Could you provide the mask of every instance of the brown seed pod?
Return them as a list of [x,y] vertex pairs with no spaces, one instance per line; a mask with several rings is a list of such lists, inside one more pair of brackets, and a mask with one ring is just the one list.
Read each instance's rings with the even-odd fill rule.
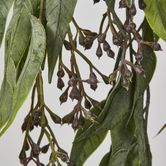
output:
[[81,99],[81,95],[80,90],[76,87],[78,86],[74,86],[71,91],[69,96],[73,101],[75,99],[79,101]]
[[114,59],[115,54],[110,48],[107,52],[107,56]]
[[97,37],[99,38],[97,38],[99,43],[104,43],[104,42],[106,38],[106,34],[104,33],[101,34]]
[[68,114],[62,118],[62,124],[68,123],[68,124],[72,123],[72,122],[74,118],[75,112],[73,110],[72,112]]
[[100,44],[99,42],[96,52],[97,57],[100,58],[103,54],[103,52]]
[[135,16],[137,11],[136,12],[136,8],[134,4],[132,4],[130,10],[129,8],[129,13],[131,16]]
[[64,40],[64,45],[67,51],[68,50],[72,50],[72,46],[71,43],[66,40]]
[[72,122],[72,127],[75,132],[79,127],[79,119],[76,117],[75,116]]
[[63,69],[61,68],[60,68],[57,73],[57,76],[62,78],[63,76],[64,78],[65,73]]
[[51,118],[55,124],[61,124],[61,118],[59,116],[52,112],[49,112]]
[[92,105],[91,104],[89,100],[87,99],[85,99],[84,104],[84,105],[86,109],[90,109]]
[[59,98],[61,104],[67,101],[68,97],[68,93],[69,87],[63,92],[65,93],[62,93],[62,94]]
[[49,148],[49,144],[48,144],[44,146],[39,150],[43,153],[47,153],[47,152]]
[[32,153],[33,157],[37,158],[40,152],[40,148],[37,144],[33,143],[32,146]]
[[146,3],[145,5],[144,0],[138,0],[138,4],[140,9],[143,10],[146,8]]
[[162,50],[160,44],[156,42],[152,42],[150,46],[153,48],[151,49],[154,49],[156,51],[161,51]]
[[65,85],[61,77],[58,77],[57,84],[57,88],[61,90],[62,90]]
[[104,51],[108,51],[110,48],[110,46],[108,42],[106,41],[104,41],[103,45],[103,49]]

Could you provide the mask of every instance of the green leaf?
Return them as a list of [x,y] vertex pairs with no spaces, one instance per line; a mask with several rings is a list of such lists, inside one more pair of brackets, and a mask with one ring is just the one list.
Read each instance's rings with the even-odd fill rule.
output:
[[149,147],[147,132],[145,126],[145,122],[143,114],[144,114],[143,109],[143,98],[144,100],[143,96],[141,97],[137,100],[137,102],[134,113],[135,128],[136,127],[135,131],[135,135],[137,139],[138,145],[138,151],[140,163],[141,166],[150,166],[152,165],[151,161],[152,163],[152,158],[150,150],[150,145]]
[[166,0],[154,0],[148,1],[150,0],[144,0],[145,4],[146,2],[145,14],[148,21],[152,29],[158,36],[164,40],[166,40],[166,18],[165,20],[166,12]]
[[47,43],[48,59],[49,75],[48,73],[49,81],[50,83],[52,79],[52,77],[56,63],[57,60],[61,53],[64,39],[68,30],[70,21],[72,20],[73,14],[77,0],[47,0],[46,3],[46,13],[47,27],[46,25],[47,33]]
[[110,107],[109,107],[107,115],[102,124],[100,124],[100,126],[96,131],[95,133],[98,134],[102,131],[105,130],[113,129],[118,123],[122,123],[123,120],[127,118],[130,111],[132,102],[132,98],[130,97],[131,93],[130,95],[131,92],[126,90],[122,87],[121,87],[114,97],[113,97],[111,102],[110,103]]
[[108,166],[109,161],[111,153],[112,152],[109,152],[105,154],[100,163],[99,166]]
[[[83,164],[87,159],[98,147],[103,141],[108,131],[100,133],[100,135],[96,136],[91,136],[87,138],[80,141],[77,141],[77,137],[80,137],[88,128],[91,124],[89,121],[86,121],[84,126],[83,129],[79,129],[75,137],[75,140],[74,140],[70,158],[74,161],[77,166],[82,166]],[[96,107],[92,109],[92,112],[96,115],[97,115],[101,112],[101,108],[103,107],[104,102],[101,102],[100,105],[100,107]]]
[[7,16],[10,9],[14,0],[0,0],[0,46],[4,35],[5,28]]
[[46,46],[46,38],[45,31],[42,25],[38,20],[38,19],[33,16],[30,17],[32,29],[31,36],[31,40],[28,54],[21,73],[16,83],[16,72],[14,63],[13,59],[9,55],[7,63],[5,76],[3,82],[0,93],[0,127],[1,131],[0,136],[5,132],[12,123],[15,117],[17,112],[23,103],[27,96],[29,92],[30,91],[36,77],[39,72],[44,58]]
[[39,0],[33,1],[35,0],[27,0],[21,1],[23,0],[18,0],[14,2],[13,16],[7,30],[5,44],[5,64],[7,63],[8,59],[8,57],[11,57],[13,60],[16,67],[17,69],[19,65],[21,60],[29,45],[31,34],[31,25],[29,15],[28,13],[31,13],[32,15],[36,15],[39,5]]
[[98,122],[100,123],[95,123],[91,124],[87,130],[76,139],[78,141],[88,138],[88,137],[94,135],[92,134],[96,134],[96,130],[99,128],[100,128],[101,125],[104,120],[107,116],[107,112],[109,111],[110,106],[112,103],[112,101],[114,97],[119,91],[120,87],[121,88],[120,84],[120,80],[118,80],[116,84],[112,89],[110,93],[109,93],[107,98],[106,101],[106,102],[101,112],[98,116],[97,118],[97,122]]

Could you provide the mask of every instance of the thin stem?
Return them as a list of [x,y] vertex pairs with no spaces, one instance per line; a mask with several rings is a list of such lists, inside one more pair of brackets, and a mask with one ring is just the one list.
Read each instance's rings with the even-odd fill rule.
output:
[[95,70],[98,74],[103,75],[92,63],[83,53],[76,48],[74,48],[74,51],[82,57],[88,64],[89,65]]
[[52,130],[49,125],[47,125],[47,129],[48,129],[52,137],[53,141],[56,145],[59,149],[60,147],[56,139]]
[[109,22],[109,26],[114,37],[115,36],[118,40],[119,37],[117,32],[112,22],[110,13],[111,12],[107,11],[107,14]]
[[107,13],[104,13],[100,24],[99,33],[100,35],[102,33],[104,22],[107,16]]
[[41,71],[40,71],[37,77],[36,82],[38,94],[38,101],[40,106],[43,106],[44,104],[44,96],[43,85],[43,81]]
[[81,29],[74,18],[72,18],[72,22],[78,31],[81,30],[82,30],[82,27]]

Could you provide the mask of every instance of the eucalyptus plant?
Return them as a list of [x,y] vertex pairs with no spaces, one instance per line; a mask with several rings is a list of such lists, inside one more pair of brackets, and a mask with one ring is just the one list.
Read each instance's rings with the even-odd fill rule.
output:
[[[90,0],[96,5],[103,2],[107,8],[100,21],[98,33],[85,27],[81,27],[73,15],[78,0],[0,0],[0,44],[4,38],[5,43],[4,58],[5,63],[4,70],[4,76],[0,92],[0,137],[11,126],[20,108],[24,102],[28,94],[31,93],[31,104],[21,127],[24,137],[22,148],[19,155],[20,163],[25,166],[29,165],[31,161],[38,166],[52,166],[59,165],[82,166],[86,160],[99,146],[110,131],[111,137],[110,151],[104,155],[100,163],[93,164],[95,165],[106,166],[152,166],[152,157],[147,132],[148,118],[150,99],[150,89],[149,85],[156,67],[156,57],[155,52],[162,50],[158,41],[160,38],[166,41],[166,0],[117,0]],[[76,105],[69,110],[73,110],[63,117],[59,117],[55,111],[51,110],[45,101],[42,73],[45,69],[48,65],[48,83],[52,83],[52,79],[53,75],[57,75],[57,88],[63,91],[58,101],[62,104],[71,100],[76,101]],[[56,134],[50,124],[51,119],[57,125],[69,124],[76,133],[71,152],[67,152],[61,146],[56,138]],[[113,70],[108,69],[109,75],[101,72],[89,58],[86,54],[86,50],[93,48],[97,49],[93,56],[97,56],[100,61],[101,56],[106,56],[115,64]],[[100,86],[99,82],[110,85],[110,90],[106,98],[102,101],[98,101],[87,93],[86,85],[87,83],[93,92]],[[78,63],[78,57],[82,59],[89,67],[89,75],[86,79],[82,77],[82,72]],[[6,32],[5,31],[6,20],[11,7],[13,7],[13,14]],[[134,16],[143,11],[144,17],[139,23],[135,23]],[[68,66],[64,61],[65,57],[63,54],[64,50],[70,53],[70,61]],[[42,163],[41,153],[46,154],[50,156],[47,163]],[[37,140],[33,138],[32,133],[37,127],[40,132]],[[125,11],[125,16],[123,21],[116,12],[119,11]],[[112,47],[112,45],[117,46],[118,54]],[[47,140],[47,144],[42,144],[45,137]],[[69,78],[66,83],[64,78]],[[94,46],[95,41],[98,47]],[[83,47],[84,51],[80,48]]]

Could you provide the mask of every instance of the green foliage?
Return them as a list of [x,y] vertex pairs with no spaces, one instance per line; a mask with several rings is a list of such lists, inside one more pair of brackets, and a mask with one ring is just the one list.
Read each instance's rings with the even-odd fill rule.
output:
[[40,70],[40,67],[43,61],[45,53],[46,41],[45,32],[43,27],[39,21],[33,16],[27,15],[29,16],[31,23],[32,29],[31,36],[31,40],[28,53],[23,67],[19,77],[17,81],[16,82],[16,77],[17,69],[14,63],[13,57],[10,55],[6,54],[7,58],[6,57],[5,68],[6,70],[0,93],[0,126],[1,132],[1,136],[11,124],[13,121],[17,112],[23,103],[29,92],[33,84],[36,77]]
[[77,0],[48,0],[50,1],[46,1],[46,9],[47,31],[47,41],[48,57],[48,61],[49,75],[48,73],[49,82],[51,83],[53,72],[58,58],[61,54],[62,47],[63,43],[64,40],[69,27],[69,24],[72,18],[75,7]]
[[[3,39],[6,20],[9,11],[13,3],[13,16],[10,22],[5,38],[5,63],[4,76],[0,92],[0,136],[8,129],[33,86],[30,110],[26,117],[22,126],[22,131],[25,132],[25,139],[19,156],[21,164],[26,165],[32,160],[38,165],[44,165],[39,160],[39,152],[46,153],[50,147],[51,151],[48,166],[64,162],[68,165],[73,165],[72,161],[77,166],[82,166],[88,158],[99,146],[103,141],[107,134],[110,133],[111,144],[110,151],[105,154],[98,166],[152,166],[152,157],[149,144],[147,130],[148,112],[150,100],[150,90],[149,85],[154,73],[156,65],[156,57],[154,51],[162,50],[158,42],[157,44],[155,35],[157,34],[159,38],[166,40],[166,0],[159,0],[147,1],[139,0],[137,8],[136,1],[128,0],[120,0],[119,3],[120,10],[126,9],[126,20],[122,21],[116,12],[117,1],[113,0],[104,0],[108,10],[103,14],[98,34],[88,29],[80,27],[74,18],[73,15],[77,0],[0,0],[0,45]],[[47,57],[48,63],[48,82],[51,83],[57,61],[58,61],[57,86],[60,89],[66,88],[59,98],[61,104],[66,102],[70,98],[77,101],[75,106],[71,112],[62,118],[55,114],[46,104],[44,100],[44,94],[42,74],[41,75]],[[47,118],[48,113],[51,117],[52,121],[56,124],[70,124],[74,130],[78,130],[75,137],[72,148],[70,158],[67,153],[58,143]],[[86,49],[91,49],[95,40],[98,44],[96,55],[100,58],[104,53],[110,58],[116,57],[114,70],[107,76],[101,72],[79,48],[80,45]],[[99,82],[98,76],[107,84],[112,84],[112,87],[105,100],[100,103],[88,95],[84,83],[88,84],[92,90],[96,90]],[[79,66],[77,63],[77,55],[89,66],[89,76],[86,80],[82,78]],[[133,18],[136,14],[138,9],[144,10],[146,17],[138,30]],[[70,61],[70,65],[65,65],[63,61],[62,50],[64,44],[66,51],[71,52]],[[30,134],[35,127],[39,127],[41,131],[37,143],[33,140]],[[119,47],[119,52],[116,56],[108,40],[108,31],[112,34],[112,44]],[[49,143],[41,148],[41,143],[45,135]],[[70,21],[75,26],[76,34],[70,27]],[[67,83],[62,79],[68,74],[69,79]],[[134,48],[133,41],[137,43],[137,49]],[[95,3],[103,2],[99,0],[92,0]],[[30,149],[29,157],[25,156]],[[126,56],[129,49],[130,57]],[[164,125],[158,134],[166,127]],[[105,27],[105,21],[107,21],[107,26]]]
[[0,46],[4,35],[5,26],[8,13],[11,7],[14,0],[1,0],[0,3]]
[[[96,136],[93,135],[89,137],[86,140],[86,138],[81,141],[77,141],[77,137],[78,138],[88,129],[91,124],[90,121],[87,120],[85,123],[83,128],[78,130],[77,134],[76,134],[71,153],[71,157],[70,158],[74,161],[77,166],[82,166],[83,164],[86,160],[98,147],[101,144],[105,137],[108,131],[100,133],[100,135]],[[104,103],[105,102],[101,102],[100,104],[91,110],[91,112],[95,114],[97,117],[101,111],[103,107]]]
[[148,21],[150,25],[153,30],[158,36],[164,40],[166,40],[166,21],[165,17],[166,13],[166,0],[152,0],[154,1],[145,0],[146,5],[145,14]]

